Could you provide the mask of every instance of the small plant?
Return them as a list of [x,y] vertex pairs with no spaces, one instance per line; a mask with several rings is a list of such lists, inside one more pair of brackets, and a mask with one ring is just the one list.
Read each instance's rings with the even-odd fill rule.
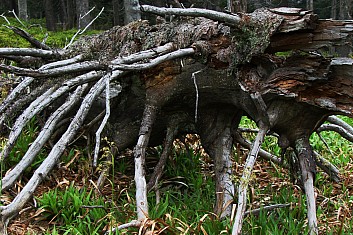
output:
[[54,230],[58,232],[66,232],[63,234],[83,234],[81,235],[99,234],[98,231],[102,231],[107,222],[102,218],[106,217],[107,213],[103,198],[93,198],[93,190],[87,192],[85,188],[79,189],[72,185],[64,191],[60,191],[57,189],[51,190],[41,196],[38,200],[40,209],[43,210],[42,214],[48,221],[55,220],[60,226],[55,227]]

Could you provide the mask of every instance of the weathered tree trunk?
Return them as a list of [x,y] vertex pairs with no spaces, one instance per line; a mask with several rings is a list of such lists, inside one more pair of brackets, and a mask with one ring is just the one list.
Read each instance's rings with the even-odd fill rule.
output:
[[[351,43],[352,22],[319,20],[312,12],[289,8],[267,10],[263,9],[251,14],[236,15],[206,10],[167,8],[159,8],[143,5],[140,10],[161,15],[180,15],[179,21],[150,26],[147,21],[140,21],[121,27],[116,27],[99,35],[79,40],[69,48],[61,50],[0,48],[0,56],[14,61],[29,60],[27,69],[0,63],[1,70],[28,77],[0,105],[0,126],[2,131],[6,132],[5,120],[13,120],[7,144],[1,152],[1,160],[5,161],[27,121],[45,110],[53,113],[47,120],[37,139],[32,144],[31,151],[25,155],[14,172],[10,172],[4,178],[3,190],[10,188],[34,158],[38,150],[52,134],[57,122],[64,117],[72,120],[56,143],[48,156],[13,202],[0,208],[0,216],[3,232],[8,222],[29,199],[35,189],[57,162],[69,141],[73,138],[85,121],[92,123],[105,108],[108,102],[98,98],[108,83],[112,90],[109,94],[111,113],[110,120],[105,129],[105,134],[115,140],[118,150],[134,146],[136,194],[138,220],[131,224],[139,224],[148,217],[148,206],[144,164],[146,147],[161,144],[166,136],[165,155],[169,150],[174,135],[189,133],[198,133],[205,148],[215,160],[217,199],[215,210],[221,217],[229,214],[229,208],[234,191],[230,176],[231,168],[231,146],[241,115],[247,115],[257,123],[260,130],[250,152],[239,188],[238,209],[233,234],[239,234],[246,207],[247,187],[252,168],[261,150],[260,146],[267,131],[277,132],[280,147],[284,149],[290,146],[295,149],[298,156],[297,168],[301,169],[308,205],[309,226],[313,234],[317,234],[317,223],[315,215],[315,199],[312,192],[315,163],[312,150],[307,141],[310,135],[332,114],[353,115],[353,60],[349,58],[334,58],[322,56],[318,51],[327,50],[343,43]],[[29,86],[37,87],[29,97],[23,91]],[[135,18],[139,6],[130,3]],[[293,50],[284,57],[274,53]],[[71,110],[79,100],[82,100],[76,112]],[[38,59],[44,64],[37,70]],[[96,130],[97,126],[89,126],[91,131]],[[90,88],[88,93],[82,90]]]

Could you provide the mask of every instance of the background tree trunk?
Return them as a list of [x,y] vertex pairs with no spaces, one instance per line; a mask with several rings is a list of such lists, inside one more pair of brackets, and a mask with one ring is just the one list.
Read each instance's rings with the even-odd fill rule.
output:
[[313,12],[314,8],[314,0],[307,0],[307,10],[312,10]]
[[124,4],[123,0],[114,0],[112,1],[113,7],[113,11],[114,17],[113,22],[114,20],[114,25],[124,25],[124,14],[123,7],[124,9]]
[[28,19],[28,15],[27,0],[18,0],[18,14],[20,19],[27,21]]
[[78,28],[84,28],[89,24],[91,20],[90,13],[88,13],[90,9],[88,0],[76,0],[76,8],[77,20]]
[[138,0],[124,0],[125,15],[124,20],[125,24],[127,24],[131,22],[136,21],[141,19],[140,7],[139,2]]
[[332,0],[331,3],[331,18],[333,19],[337,19],[337,0]]
[[56,14],[57,16],[57,11],[55,11],[55,8],[52,0],[46,0],[44,1],[45,5],[45,10],[46,22],[46,26],[49,31],[56,31],[57,29],[57,19]]

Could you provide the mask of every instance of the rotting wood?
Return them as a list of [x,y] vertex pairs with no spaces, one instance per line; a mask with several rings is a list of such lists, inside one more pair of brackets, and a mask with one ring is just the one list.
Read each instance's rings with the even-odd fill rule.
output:
[[[353,59],[325,57],[316,51],[325,45],[336,46],[342,43],[350,43],[351,31],[350,22],[328,21],[319,21],[315,15],[308,11],[281,8],[272,10],[259,10],[253,14],[231,15],[194,9],[192,14],[201,14],[206,17],[217,17],[218,22],[203,18],[181,17],[179,21],[150,26],[146,21],[135,22],[123,27],[116,27],[99,35],[79,40],[73,45],[65,50],[52,50],[0,48],[0,57],[20,56],[39,57],[46,63],[40,69],[15,67],[1,64],[1,69],[20,75],[33,76],[35,84],[39,84],[43,87],[31,99],[17,98],[13,105],[5,105],[1,121],[8,117],[13,120],[22,114],[8,115],[12,108],[19,110],[22,104],[39,103],[49,87],[57,95],[52,101],[46,101],[56,109],[60,106],[56,103],[63,96],[80,85],[87,83],[93,86],[101,83],[93,79],[81,80],[68,89],[65,81],[91,72],[110,77],[109,81],[118,80],[124,89],[118,95],[120,102],[113,101],[111,106],[114,111],[105,131],[115,140],[118,148],[130,147],[135,144],[136,176],[138,211],[138,222],[130,224],[140,225],[148,213],[144,175],[144,150],[146,146],[160,144],[164,138],[169,119],[178,113],[178,133],[201,133],[216,120],[209,115],[213,112],[219,112],[227,116],[230,109],[232,115],[241,111],[245,113],[261,127],[257,139],[251,152],[248,168],[251,173],[251,166],[259,151],[259,144],[268,129],[277,133],[281,147],[286,148],[290,146],[298,149],[298,140],[311,135],[331,114],[353,115],[352,72]],[[1,207],[1,215],[2,231],[6,230],[6,225],[11,217],[30,197],[42,178],[36,173],[18,196],[11,204]],[[309,225],[314,232],[317,225],[314,218],[315,204],[311,192],[312,188],[310,176],[308,180],[307,199],[310,204]],[[66,142],[60,138],[46,160],[59,159]],[[78,116],[69,124],[72,131],[62,136],[73,138],[82,123]],[[97,99],[97,103],[92,102],[81,107],[85,113],[91,104],[95,106],[93,116],[104,109],[100,103],[101,99]],[[195,87],[191,76],[196,71],[200,71],[197,76],[197,124],[195,120]],[[189,15],[191,11],[179,9],[163,9],[163,13]],[[235,231],[239,234],[245,205],[238,212]],[[165,53],[177,53],[184,50],[188,53],[177,59],[169,60]],[[281,57],[272,53],[292,49],[302,49],[310,52],[294,51]],[[229,156],[220,144],[216,150],[225,152],[211,156],[215,158]],[[153,67],[142,67],[149,64],[144,59],[162,62]],[[246,200],[246,187],[242,187],[241,202]],[[9,136],[16,136],[20,130],[15,127]],[[132,72],[120,72],[121,68],[131,68]],[[209,140],[217,140],[217,132],[212,132],[213,137]],[[41,174],[46,175],[50,170],[47,166]],[[26,114],[24,118],[28,121],[33,114]],[[231,121],[227,119],[223,124],[229,127]],[[158,48],[157,53],[150,53],[152,48]],[[206,140],[207,133],[203,133],[200,138]],[[142,6],[145,11],[156,9]],[[15,142],[15,138],[11,137],[10,146]],[[304,176],[308,169],[302,166]],[[53,84],[57,84],[58,88],[51,88]],[[104,90],[102,83],[98,90]],[[140,68],[148,68],[141,73]],[[249,170],[243,174],[248,177]],[[289,37],[294,44],[288,43]],[[58,80],[53,80],[53,76],[57,76]],[[303,157],[312,157],[309,153]],[[2,124],[1,129],[7,129]]]

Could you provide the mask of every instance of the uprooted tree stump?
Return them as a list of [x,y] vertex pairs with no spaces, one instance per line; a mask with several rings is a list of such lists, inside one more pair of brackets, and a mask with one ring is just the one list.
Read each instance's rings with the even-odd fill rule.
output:
[[[298,160],[295,164],[301,171],[303,186],[307,198],[309,227],[312,234],[318,234],[313,183],[317,165],[337,180],[337,172],[334,166],[315,154],[309,143],[309,137],[330,115],[341,114],[349,116],[353,114],[352,68],[353,60],[348,58],[336,58],[324,56],[336,48],[343,47],[351,42],[352,22],[320,20],[311,12],[298,9],[283,8],[270,10],[262,9],[250,14],[234,15],[198,9],[169,9],[141,6],[142,11],[163,15],[168,14],[181,15],[173,22],[151,25],[146,21],[138,21],[122,27],[116,27],[99,35],[82,38],[65,49],[52,49],[39,43],[35,44],[38,48],[0,48],[0,57],[6,58],[0,66],[1,71],[22,76],[22,81],[2,103],[0,121],[2,133],[9,133],[8,141],[1,154],[1,160],[5,161],[26,123],[35,115],[42,115],[46,121],[37,138],[18,164],[3,177],[2,190],[9,189],[33,161],[44,144],[50,140],[55,143],[49,154],[11,204],[0,206],[0,217],[1,233],[6,234],[7,224],[31,198],[37,186],[42,182],[58,161],[65,148],[83,127],[97,132],[97,151],[101,132],[113,139],[118,149],[134,146],[137,217],[130,225],[137,226],[148,216],[147,188],[152,189],[159,177],[173,141],[179,134],[196,133],[200,135],[203,146],[214,159],[215,165],[217,197],[214,211],[222,217],[229,215],[234,191],[231,175],[230,155],[233,141],[251,149],[239,185],[238,205],[232,234],[240,234],[246,205],[247,187],[254,163],[258,155],[280,163],[279,159],[261,150],[261,144],[268,131],[277,133],[279,146],[284,150],[290,147],[294,149]],[[163,144],[164,139],[162,158],[148,184],[145,179],[145,147]],[[259,125],[259,131],[255,141],[252,145],[242,138],[237,128],[242,115],[247,115]],[[352,129],[333,122],[348,135],[353,135]],[[7,60],[16,61],[19,67],[8,65]],[[275,53],[289,51],[282,57]]]

